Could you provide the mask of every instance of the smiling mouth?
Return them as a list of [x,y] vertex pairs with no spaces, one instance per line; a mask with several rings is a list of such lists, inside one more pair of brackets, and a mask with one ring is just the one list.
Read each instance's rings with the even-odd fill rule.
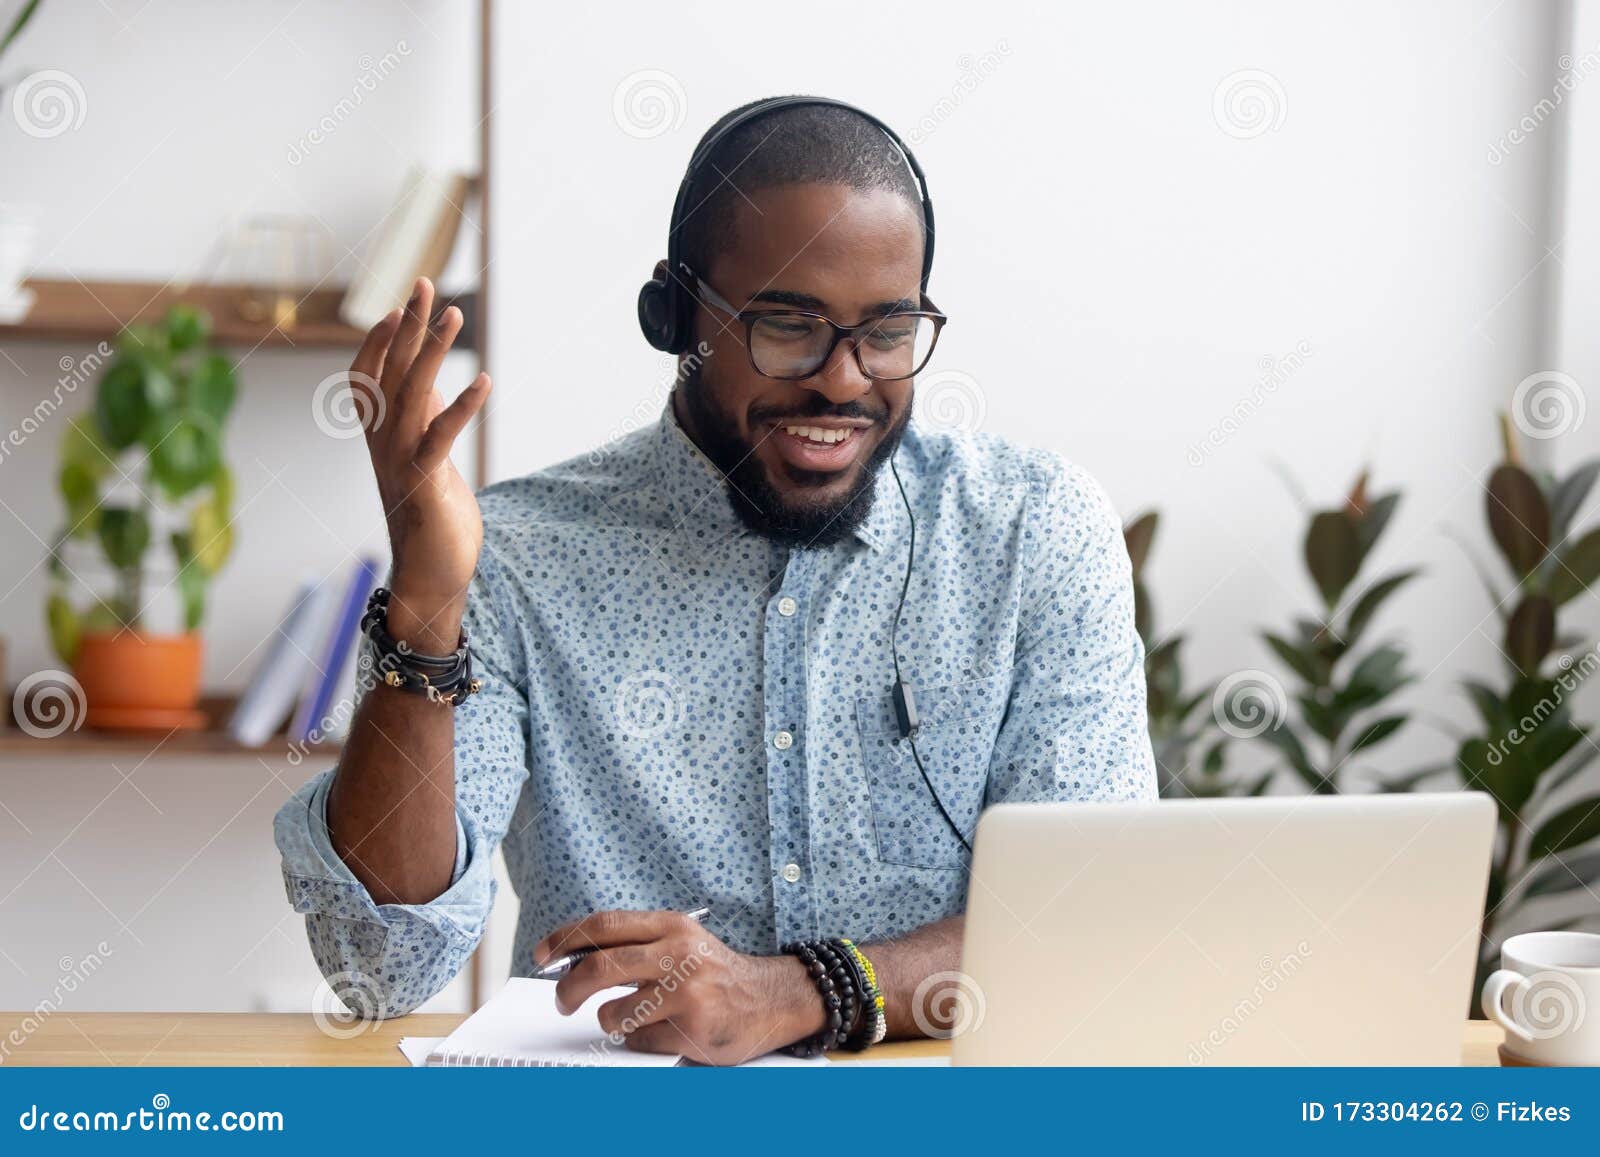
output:
[[845,441],[855,433],[856,427],[823,427],[808,425],[788,425],[780,427],[781,431],[790,436],[821,444],[832,444]]
[[772,439],[779,456],[794,470],[809,473],[831,473],[846,469],[857,461],[865,441],[865,433],[873,423],[860,421],[842,422],[836,420],[825,424],[792,421],[776,423]]

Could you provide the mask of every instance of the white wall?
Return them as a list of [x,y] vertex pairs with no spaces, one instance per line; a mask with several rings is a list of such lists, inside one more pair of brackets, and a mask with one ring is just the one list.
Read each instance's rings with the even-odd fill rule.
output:
[[[1530,106],[1555,70],[1554,5],[1461,3],[1043,5],[1001,2],[929,10],[819,2],[777,32],[761,29],[741,5],[637,6],[598,37],[583,10],[500,4],[496,124],[497,316],[490,364],[499,381],[492,452],[496,473],[516,473],[574,453],[657,411],[666,367],[637,334],[633,296],[664,247],[670,203],[694,140],[721,112],[755,97],[804,90],[867,105],[911,138],[931,182],[940,232],[932,295],[952,317],[932,370],[971,374],[984,428],[1063,452],[1097,474],[1125,514],[1158,505],[1165,520],[1150,576],[1162,629],[1187,633],[1195,677],[1270,664],[1254,633],[1314,604],[1299,556],[1304,518],[1271,464],[1284,462],[1317,504],[1331,505],[1368,462],[1378,488],[1404,487],[1407,497],[1375,565],[1426,565],[1429,577],[1395,600],[1384,625],[1411,645],[1414,668],[1430,680],[1411,700],[1427,714],[1465,719],[1455,677],[1493,669],[1489,608],[1443,526],[1482,538],[1479,482],[1497,455],[1493,416],[1517,381],[1543,364],[1551,134],[1534,138],[1497,166],[1486,151]],[[1268,72],[1273,129],[1252,137],[1213,109],[1221,81],[1246,69]],[[665,118],[624,129],[612,106],[625,77],[655,69]],[[1391,768],[1444,758],[1451,744],[1425,723],[1383,750]],[[1260,410],[1193,466],[1190,451],[1254,393]],[[1263,368],[1300,351],[1303,365],[1262,392]]]
[[[1558,109],[1532,131],[1549,132],[1565,143],[1566,179],[1560,194],[1567,211],[1562,233],[1551,241],[1560,286],[1551,367],[1569,374],[1588,395],[1600,384],[1600,342],[1596,335],[1596,318],[1600,316],[1600,214],[1593,208],[1600,203],[1600,3],[1584,0],[1573,5],[1567,67],[1560,72],[1544,93]],[[1600,453],[1600,413],[1586,410],[1584,422],[1571,431],[1561,448],[1568,461]]]

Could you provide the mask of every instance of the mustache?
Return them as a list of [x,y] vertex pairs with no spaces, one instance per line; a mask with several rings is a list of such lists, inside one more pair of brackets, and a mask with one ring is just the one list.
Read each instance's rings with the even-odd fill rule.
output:
[[876,423],[883,423],[888,417],[888,408],[869,407],[858,400],[840,404],[832,404],[818,394],[799,407],[757,406],[748,411],[747,418],[750,424],[796,422],[808,419],[829,419],[867,420]]

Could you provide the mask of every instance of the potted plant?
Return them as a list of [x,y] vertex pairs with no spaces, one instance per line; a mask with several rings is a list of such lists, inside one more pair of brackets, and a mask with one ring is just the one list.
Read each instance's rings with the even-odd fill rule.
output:
[[[1303,545],[1305,566],[1322,602],[1315,615],[1297,617],[1290,633],[1263,631],[1261,637],[1298,683],[1294,698],[1300,718],[1292,720],[1285,704],[1258,736],[1275,748],[1289,769],[1315,794],[1338,794],[1350,760],[1391,737],[1407,723],[1406,713],[1385,711],[1390,697],[1412,680],[1404,670],[1405,655],[1399,644],[1388,640],[1363,650],[1360,645],[1384,602],[1419,572],[1405,569],[1369,582],[1353,597],[1364,564],[1384,532],[1401,498],[1398,492],[1370,496],[1365,470],[1339,507],[1312,513]],[[1439,769],[1430,768],[1383,782],[1386,787],[1401,788]]]
[[[84,689],[90,726],[125,728],[201,726],[205,719],[197,711],[201,663],[200,627],[207,586],[231,552],[231,477],[222,459],[222,428],[235,400],[236,380],[232,363],[211,345],[209,316],[179,305],[157,326],[130,326],[119,339],[118,352],[99,381],[93,409],[70,424],[63,439],[59,485],[68,513],[50,552],[47,615],[53,646]],[[170,587],[176,593],[182,627],[165,633],[145,629],[153,595]],[[108,581],[98,591],[67,558],[73,543],[97,546]],[[171,578],[154,582],[153,546],[170,553]],[[87,602],[74,602],[73,584],[91,586]]]
[[1600,582],[1600,526],[1578,526],[1585,501],[1600,475],[1600,459],[1590,459],[1562,477],[1528,468],[1521,458],[1512,429],[1501,416],[1504,458],[1484,483],[1488,531],[1512,584],[1506,590],[1481,563],[1477,568],[1502,623],[1503,677],[1498,681],[1467,680],[1463,685],[1479,716],[1479,730],[1461,740],[1454,765],[1465,788],[1487,791],[1496,801],[1499,823],[1488,884],[1476,992],[1496,965],[1500,941],[1526,921],[1529,902],[1566,898],[1577,910],[1561,923],[1542,921],[1539,927],[1568,928],[1595,919],[1591,899],[1600,882],[1600,794],[1581,778],[1599,752],[1589,727],[1573,720],[1572,705],[1580,686],[1600,668],[1600,653],[1573,625],[1561,623],[1563,611]]

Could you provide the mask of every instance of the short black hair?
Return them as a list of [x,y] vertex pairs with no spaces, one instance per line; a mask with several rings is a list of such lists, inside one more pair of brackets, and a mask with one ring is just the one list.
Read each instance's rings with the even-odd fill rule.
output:
[[[691,267],[704,274],[714,253],[733,236],[735,203],[757,190],[786,185],[813,183],[841,185],[861,191],[887,190],[905,197],[922,217],[921,191],[902,153],[878,126],[851,110],[831,105],[796,105],[762,116],[732,132],[702,161],[685,204],[678,249]],[[733,110],[718,120],[697,143],[696,152],[728,122],[761,102],[755,101]]]

